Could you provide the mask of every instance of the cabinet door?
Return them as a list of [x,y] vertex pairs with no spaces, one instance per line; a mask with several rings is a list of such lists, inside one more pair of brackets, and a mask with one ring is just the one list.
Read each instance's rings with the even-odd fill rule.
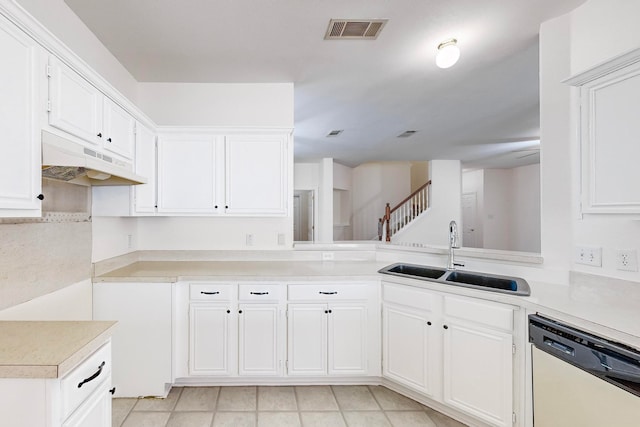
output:
[[103,384],[63,423],[62,427],[111,427],[112,423],[112,397],[109,391],[110,384],[109,380],[105,380]]
[[215,304],[207,303],[201,304],[191,303],[190,308],[190,322],[189,339],[190,343],[189,370],[190,375],[225,376],[232,375],[235,370],[234,358],[236,354],[234,337],[238,333],[233,326],[234,315],[229,304]]
[[35,42],[0,16],[0,51],[3,60],[0,69],[0,141],[0,217],[27,216],[40,216],[41,202],[37,198],[41,190],[41,165],[39,127],[38,121],[39,77],[45,78],[40,65],[41,51]]
[[239,375],[275,376],[280,374],[281,359],[280,350],[280,312],[278,304],[239,304]]
[[215,157],[215,137],[199,137],[171,138],[160,137],[158,141],[158,212],[165,213],[206,214],[213,213],[217,211],[215,192]]
[[383,375],[411,388],[433,397],[437,388],[436,375],[438,374],[436,354],[442,349],[436,345],[436,327],[426,313],[403,307],[386,304],[383,307]]
[[137,122],[136,127],[135,160],[135,169],[136,173],[147,178],[148,182],[144,184],[133,186],[134,196],[134,214],[143,214],[154,213],[156,209],[156,137],[153,132],[141,124]]
[[85,79],[51,55],[49,62],[50,63],[49,96],[50,105],[49,120],[49,125],[77,137],[94,146],[101,145],[101,137],[104,137],[102,126],[102,109],[103,95]]
[[327,375],[327,322],[328,308],[326,304],[288,304],[288,375]]
[[135,119],[127,112],[108,98],[104,97],[103,111],[104,109],[103,144],[104,149],[122,156],[128,159],[132,159],[134,150],[135,138]]
[[328,374],[333,375],[363,375],[367,373],[367,304],[351,304],[329,304],[328,322]]
[[512,424],[512,389],[513,385],[512,374],[513,365],[512,356],[512,334],[481,328],[453,320],[445,319],[444,346],[444,399],[445,403],[497,426],[507,426]]
[[225,212],[231,214],[264,215],[286,215],[286,203],[287,195],[286,188],[288,167],[287,156],[287,136],[242,136],[227,137],[225,146],[226,154],[226,207]]
[[94,283],[93,288],[93,320],[118,320],[118,328],[114,331],[112,340],[113,382],[118,397],[161,396],[165,394],[165,383],[171,383],[172,319],[171,321],[172,299],[171,283]]

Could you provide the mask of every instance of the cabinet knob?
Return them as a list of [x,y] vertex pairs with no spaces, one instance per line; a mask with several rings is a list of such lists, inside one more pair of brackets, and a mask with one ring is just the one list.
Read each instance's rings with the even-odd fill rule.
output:
[[429,326],[433,325],[432,324],[432,322],[428,321],[427,324]]
[[230,207],[227,205],[225,205],[225,209],[228,209]]
[[115,394],[116,389],[114,386],[113,388],[108,391],[113,395]]
[[328,310],[325,310],[324,313],[327,314],[328,314]]
[[242,314],[243,311],[241,310],[239,310],[239,314]]
[[229,310],[228,310],[226,311],[228,315],[231,311]]
[[214,208],[217,209],[218,209],[218,205],[215,205]]
[[97,136],[97,137],[102,138],[102,133],[98,133]]
[[38,194],[40,195],[36,196],[36,198],[42,201],[43,199],[44,201],[44,195],[42,194]]
[[443,325],[444,330],[445,329],[448,329],[449,327],[447,325]]
[[107,138],[107,142],[112,142],[112,139],[111,138]]
[[328,313],[332,313],[332,310],[328,310]]

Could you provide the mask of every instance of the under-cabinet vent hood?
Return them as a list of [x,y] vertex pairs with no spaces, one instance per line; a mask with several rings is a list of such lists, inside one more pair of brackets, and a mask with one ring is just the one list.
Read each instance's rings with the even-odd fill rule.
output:
[[147,179],[132,172],[132,165],[92,149],[84,147],[78,144],[43,130],[42,133],[42,177],[56,180],[85,185],[133,185],[146,183]]

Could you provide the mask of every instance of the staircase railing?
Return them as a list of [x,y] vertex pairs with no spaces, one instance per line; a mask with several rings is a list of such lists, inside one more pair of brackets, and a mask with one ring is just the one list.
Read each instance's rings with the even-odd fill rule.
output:
[[391,237],[412,221],[429,207],[430,203],[430,198],[431,179],[391,209],[389,202],[386,204],[384,216],[379,219],[378,228],[378,239],[381,241],[384,235],[387,242],[391,242]]

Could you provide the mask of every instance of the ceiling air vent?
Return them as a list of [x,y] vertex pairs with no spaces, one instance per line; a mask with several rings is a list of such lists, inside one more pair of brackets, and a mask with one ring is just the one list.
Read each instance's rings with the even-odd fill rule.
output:
[[418,132],[415,130],[408,130],[397,136],[399,138],[405,138],[409,137],[413,135]]
[[343,130],[332,130],[325,136],[329,137],[333,137],[337,136],[343,132]]
[[364,39],[373,40],[377,38],[388,19],[366,20],[355,20],[331,19],[325,37],[326,40],[335,39]]

